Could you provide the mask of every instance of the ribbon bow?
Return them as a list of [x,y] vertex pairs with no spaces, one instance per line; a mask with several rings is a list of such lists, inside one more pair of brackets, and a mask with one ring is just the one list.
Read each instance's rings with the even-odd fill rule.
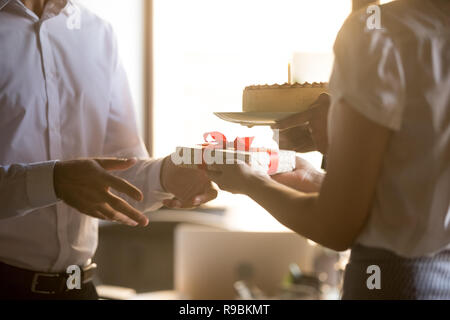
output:
[[[225,135],[220,132],[214,131],[216,132],[209,132],[202,134],[205,141],[201,147],[223,149],[227,149],[231,148],[240,151],[267,152],[270,159],[268,173],[270,175],[274,174],[277,172],[279,161],[278,151],[264,148],[252,148],[251,145],[253,143],[254,137],[238,137],[233,141],[228,141]],[[212,141],[208,141],[209,137],[211,137]]]
[[[236,150],[245,151],[251,151],[251,145],[255,137],[238,137],[232,142],[227,141],[227,139],[225,135],[219,132],[208,132],[203,134],[205,142],[201,146],[207,147],[218,148],[223,149],[232,148]],[[214,141],[207,141],[210,136]]]

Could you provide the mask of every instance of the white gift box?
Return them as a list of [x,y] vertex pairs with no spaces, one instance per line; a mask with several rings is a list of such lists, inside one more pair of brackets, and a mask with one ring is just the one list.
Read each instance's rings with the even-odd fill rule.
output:
[[222,149],[215,147],[197,145],[193,147],[177,147],[176,151],[171,157],[174,164],[189,168],[204,168],[208,165],[219,164],[233,164],[240,161],[246,163],[256,170],[262,172],[272,175],[294,171],[296,164],[296,152],[287,150],[277,150],[258,148],[251,148],[248,150],[237,150],[233,148]]

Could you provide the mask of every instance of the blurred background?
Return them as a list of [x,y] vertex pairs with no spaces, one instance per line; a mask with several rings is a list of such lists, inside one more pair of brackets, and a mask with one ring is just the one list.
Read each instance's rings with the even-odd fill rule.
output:
[[[174,152],[177,146],[201,143],[203,132],[220,131],[230,138],[246,135],[257,136],[258,144],[269,146],[273,145],[271,129],[267,128],[248,128],[224,122],[213,115],[214,111],[241,111],[243,89],[249,85],[283,83],[288,81],[288,64],[291,64],[293,79],[299,82],[328,81],[333,61],[332,47],[338,31],[352,9],[374,1],[360,0],[152,0],[80,0],[81,3],[112,24],[118,38],[121,58],[128,74],[140,131],[150,153],[153,157],[162,157]],[[151,224],[148,228],[136,230],[106,223],[101,225],[99,247],[96,259],[100,267],[97,282],[104,297],[147,299],[190,298],[208,299],[273,297],[284,298],[338,298],[340,281],[346,256],[320,247],[284,228],[260,207],[247,198],[220,193],[218,199],[204,207],[193,211],[178,211],[163,209],[149,214]],[[322,155],[316,153],[303,155],[319,169]]]

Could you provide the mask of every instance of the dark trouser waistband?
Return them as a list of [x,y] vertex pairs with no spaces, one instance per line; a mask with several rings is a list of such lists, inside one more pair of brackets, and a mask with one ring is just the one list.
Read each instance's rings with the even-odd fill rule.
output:
[[[72,273],[54,273],[38,272],[24,269],[5,264],[0,262],[0,296],[4,299],[64,299],[72,297],[82,299],[83,294],[96,292],[92,282],[96,267],[95,263],[85,267],[79,267],[79,274],[76,270]],[[68,285],[69,283],[74,285]]]
[[370,247],[358,244],[351,248],[351,253],[350,260],[355,261],[360,261],[368,259],[373,261],[374,260],[378,260],[382,261],[387,260],[391,262],[397,262],[401,263],[408,262],[415,262],[440,261],[446,261],[450,262],[450,249],[443,250],[440,252],[432,256],[427,256],[411,258],[404,257],[400,256],[393,252],[389,250],[380,248]]

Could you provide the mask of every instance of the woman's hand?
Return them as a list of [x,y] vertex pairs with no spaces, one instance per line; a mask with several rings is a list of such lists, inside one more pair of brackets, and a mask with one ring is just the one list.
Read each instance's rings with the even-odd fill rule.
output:
[[254,180],[258,179],[270,179],[269,176],[253,169],[247,164],[243,162],[238,162],[233,164],[220,164],[208,165],[206,172],[210,179],[216,183],[221,190],[227,191],[236,194],[247,194],[252,187],[251,185]]
[[272,129],[279,129],[279,134],[278,141],[280,149],[293,150],[299,152],[308,152],[317,150],[323,154],[326,154],[328,149],[328,135],[327,131],[328,115],[330,103],[330,96],[323,92],[314,103],[306,111],[295,114],[279,121],[274,126],[273,124]]
[[291,172],[279,174],[272,176],[272,179],[280,183],[297,190],[303,192],[308,193],[315,192],[319,192],[320,188],[324,175],[322,172],[316,170],[309,162],[305,160],[300,157],[296,157],[296,169]]
[[[253,169],[247,164],[242,162],[233,164],[209,165],[207,173],[210,179],[218,185],[220,189],[237,194],[248,194],[250,190],[253,181],[259,179],[270,179],[269,175],[260,172]],[[296,169],[291,172],[275,175],[271,177],[276,182],[305,193],[318,192],[320,189],[324,174],[318,171],[307,161],[297,156],[296,161]]]

